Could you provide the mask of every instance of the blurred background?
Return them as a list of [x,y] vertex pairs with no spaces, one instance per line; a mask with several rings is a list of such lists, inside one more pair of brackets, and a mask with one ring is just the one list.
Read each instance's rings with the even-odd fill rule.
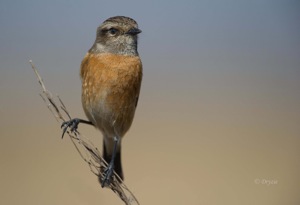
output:
[[[152,204],[193,205],[254,205],[296,205],[300,204],[300,157],[300,2],[296,0],[211,1],[76,1],[0,0],[0,143],[0,204],[73,204],[123,204],[110,190],[102,189],[94,176],[75,150],[69,138],[61,139],[60,124],[56,122],[39,96],[40,88],[28,61],[33,60],[49,90],[60,95],[73,117],[85,118],[81,105],[81,86],[79,71],[81,60],[94,41],[97,26],[110,16],[123,15],[135,18],[143,32],[139,39],[139,51],[144,67],[144,76],[140,99],[133,126],[123,140],[122,158],[126,184],[134,193],[142,205]],[[80,125],[81,132],[90,137],[102,148],[100,132],[91,127]]]

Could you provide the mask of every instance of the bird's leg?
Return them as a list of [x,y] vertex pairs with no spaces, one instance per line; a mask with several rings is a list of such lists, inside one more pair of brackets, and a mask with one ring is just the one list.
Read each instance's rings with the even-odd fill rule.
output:
[[117,149],[117,147],[120,141],[120,137],[115,136],[114,139],[114,145],[111,161],[109,163],[107,168],[105,169],[104,174],[104,178],[101,183],[102,189],[106,184],[108,185],[110,184],[110,180],[114,170],[114,163],[116,155]]
[[71,132],[73,132],[77,130],[79,122],[80,123],[88,124],[91,125],[95,125],[92,122],[84,120],[77,118],[73,118],[75,119],[72,119],[68,121],[63,122],[61,126],[62,129],[63,127],[62,139],[64,136],[64,135],[68,128],[70,128]]

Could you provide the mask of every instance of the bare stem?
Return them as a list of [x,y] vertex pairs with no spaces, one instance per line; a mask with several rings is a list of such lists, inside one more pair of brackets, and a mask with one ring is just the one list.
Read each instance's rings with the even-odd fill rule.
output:
[[[73,132],[66,131],[75,147],[81,157],[88,165],[93,173],[99,177],[103,177],[103,171],[107,166],[107,162],[101,157],[100,152],[97,147],[96,148],[90,139],[81,134],[78,130]],[[42,78],[39,74],[31,59],[29,62],[31,66],[37,77],[39,83],[42,88],[42,92],[40,95],[47,106],[57,121],[61,123],[66,121],[66,119],[71,119],[71,116],[68,111],[61,98],[57,96],[58,103],[54,100],[52,93],[48,90],[47,90]],[[133,194],[122,181],[118,175],[114,172],[110,185],[106,187],[109,188],[127,205],[133,205],[135,204],[140,205],[136,198]]]

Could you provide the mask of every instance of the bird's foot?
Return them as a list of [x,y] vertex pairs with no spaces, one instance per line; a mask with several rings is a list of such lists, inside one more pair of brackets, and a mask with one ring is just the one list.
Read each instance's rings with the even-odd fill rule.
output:
[[104,188],[102,187],[108,186],[110,185],[112,177],[114,170],[114,165],[110,163],[106,169],[105,169],[103,174],[103,178],[100,178],[101,187]]
[[65,133],[66,133],[66,132],[69,127],[71,132],[77,131],[78,125],[81,121],[81,120],[77,118],[73,118],[75,119],[72,119],[68,121],[63,122],[61,126],[61,128],[63,128],[62,138],[63,138]]

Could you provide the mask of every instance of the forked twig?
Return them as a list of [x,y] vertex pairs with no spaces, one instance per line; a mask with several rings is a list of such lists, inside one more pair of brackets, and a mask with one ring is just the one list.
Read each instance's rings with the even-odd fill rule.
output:
[[[98,178],[102,178],[104,173],[103,172],[107,166],[107,162],[102,158],[100,152],[97,147],[96,148],[90,139],[81,134],[78,130],[73,132],[66,131],[75,147],[78,152],[83,160],[87,163],[91,170]],[[58,95],[57,98],[59,102],[57,103],[53,97],[52,93],[48,90],[47,90],[45,85],[43,81],[32,61],[30,60],[29,62],[31,66],[37,77],[39,83],[42,88],[42,92],[40,95],[47,106],[57,121],[61,123],[67,121],[66,119],[71,119],[71,116],[63,102]],[[126,205],[132,205],[136,204],[139,205],[139,203],[133,194],[122,181],[118,175],[115,172],[112,177],[111,182],[109,186],[106,186],[118,195],[121,200],[123,200]]]

